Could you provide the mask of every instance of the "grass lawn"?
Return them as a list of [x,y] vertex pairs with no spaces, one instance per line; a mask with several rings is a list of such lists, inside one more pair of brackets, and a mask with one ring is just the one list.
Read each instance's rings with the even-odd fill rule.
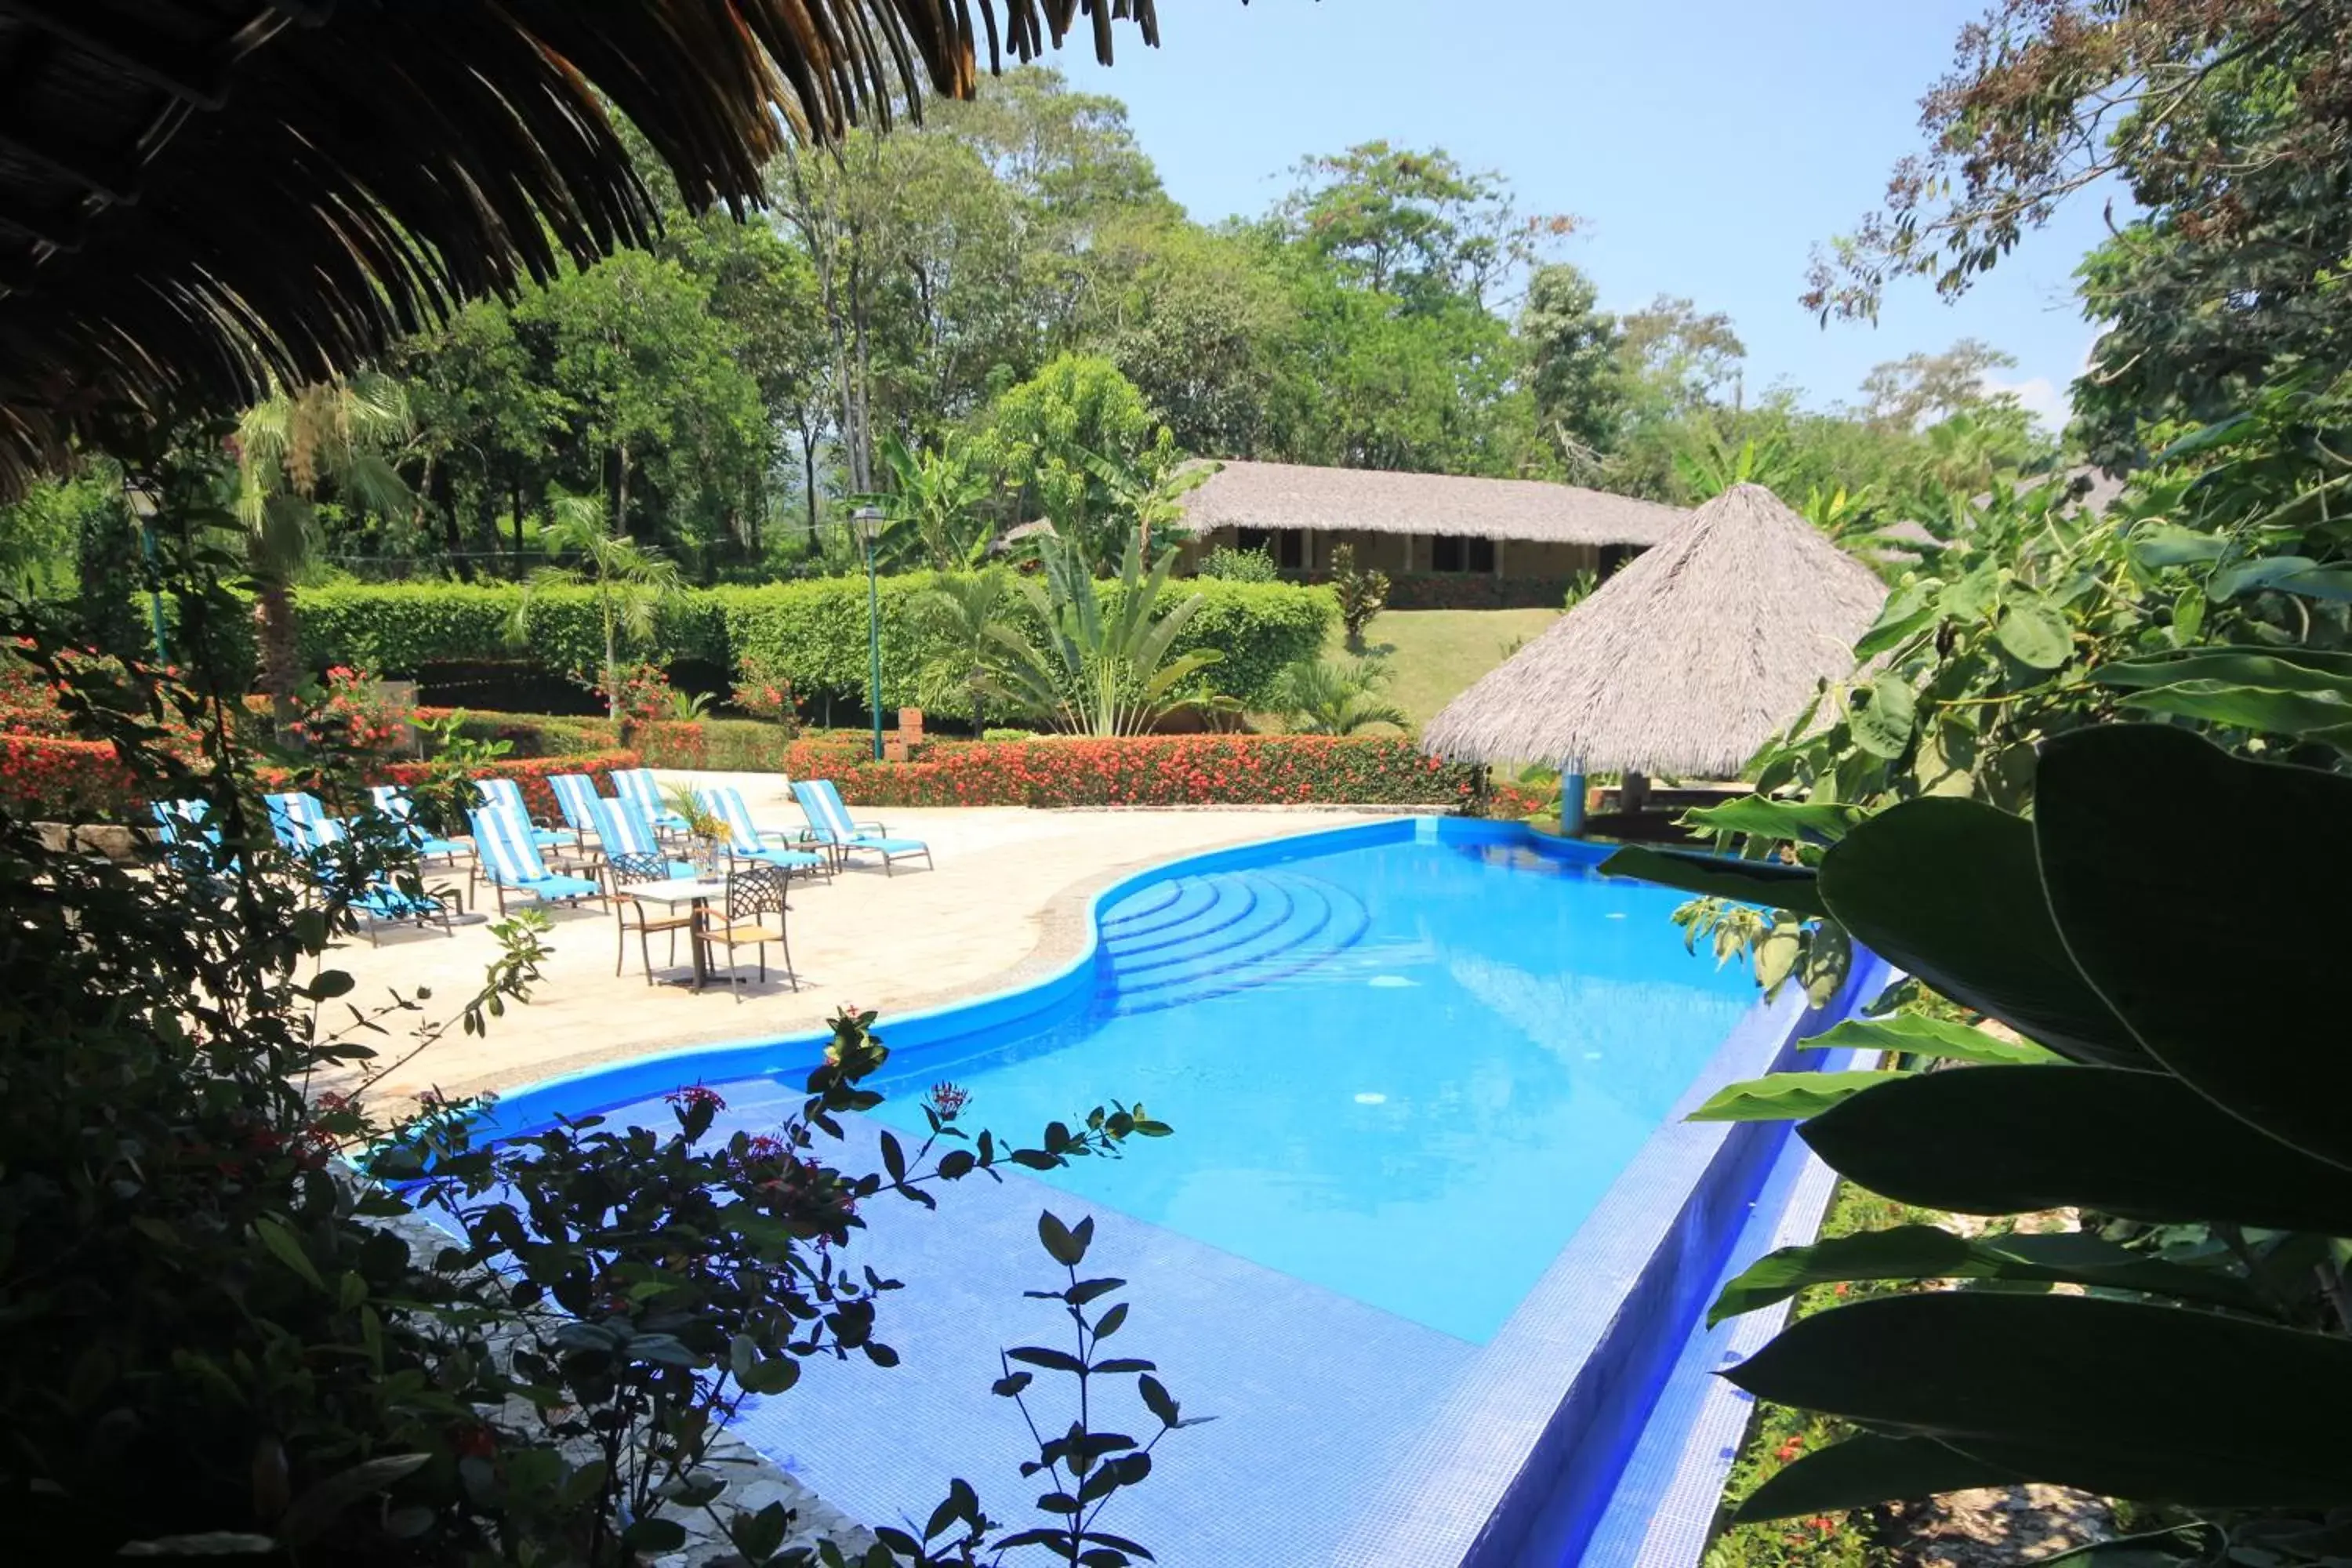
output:
[[[1558,618],[1559,611],[1549,608],[1525,609],[1386,611],[1375,618],[1367,629],[1367,645],[1375,651],[1387,647],[1392,679],[1384,695],[1404,710],[1417,728],[1431,720],[1446,703],[1502,661],[1515,643],[1534,638]],[[1335,630],[1332,647],[1337,650],[1341,645]]]

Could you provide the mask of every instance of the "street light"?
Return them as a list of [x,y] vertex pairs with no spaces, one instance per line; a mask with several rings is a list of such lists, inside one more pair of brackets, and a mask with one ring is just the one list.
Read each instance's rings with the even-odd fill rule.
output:
[[881,762],[884,752],[881,706],[881,676],[876,548],[884,527],[884,513],[877,507],[863,504],[853,512],[853,526],[863,549],[869,589],[869,709],[872,718],[872,752],[874,761]]

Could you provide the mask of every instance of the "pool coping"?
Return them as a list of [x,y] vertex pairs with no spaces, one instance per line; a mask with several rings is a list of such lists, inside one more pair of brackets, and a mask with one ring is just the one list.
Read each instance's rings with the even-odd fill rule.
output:
[[[1801,1040],[1831,1026],[1884,987],[1886,965],[1858,949],[1852,973],[1830,1005],[1811,1008],[1794,988],[1752,1005],[1443,1404],[1420,1439],[1370,1495],[1335,1561],[1354,1568],[1412,1563],[1475,1567],[1581,1562],[1617,1485],[1717,1279],[1745,1237],[1785,1228],[1780,1214],[1757,1215],[1755,1202],[1791,1152],[1786,1123],[1689,1123],[1684,1116],[1726,1084],[1793,1064]],[[1402,842],[1517,845],[1595,868],[1619,847],[1538,834],[1522,824],[1402,815],[1259,839],[1132,868],[1104,882],[1085,898],[1079,946],[1062,962],[976,996],[893,1016],[878,1027],[895,1062],[961,1035],[1031,1020],[1083,999],[1090,989],[1101,945],[1100,914],[1113,903],[1181,866],[1191,874],[1312,854],[1327,845]],[[605,1093],[581,1115],[675,1088],[675,1064],[737,1053],[767,1056],[758,1071],[784,1075],[814,1066],[830,1034],[812,1032],[685,1045],[623,1061],[591,1064],[503,1091],[503,1101],[531,1100],[593,1080]],[[1650,1521],[1640,1558],[1666,1564],[1696,1562],[1706,1526],[1664,1514]],[[1702,1401],[1702,1426],[1745,1420],[1736,1390],[1721,1383]],[[1720,1486],[1732,1460],[1727,1447],[1718,1459],[1684,1465],[1675,1489]],[[1656,1310],[1673,1311],[1685,1327],[1662,1338],[1651,1331]],[[1628,1380],[1626,1351],[1648,1357]]]

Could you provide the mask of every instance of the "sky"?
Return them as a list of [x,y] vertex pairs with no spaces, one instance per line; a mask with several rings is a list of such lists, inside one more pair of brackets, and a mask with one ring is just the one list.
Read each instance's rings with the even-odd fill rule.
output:
[[1917,100],[1949,67],[1958,33],[1987,0],[1160,0],[1161,48],[1150,51],[1122,24],[1114,67],[1099,68],[1080,33],[1055,61],[1077,87],[1118,96],[1171,195],[1200,221],[1261,213],[1291,186],[1286,172],[1300,157],[1379,138],[1401,146],[1445,148],[1468,166],[1502,173],[1525,212],[1577,214],[1585,226],[1560,254],[1595,279],[1604,310],[1631,310],[1664,292],[1730,315],[1748,351],[1748,388],[1793,384],[1815,407],[1852,399],[1872,365],[1974,336],[2017,357],[2019,366],[1996,377],[2045,418],[2063,422],[2066,393],[2095,335],[2072,296],[2072,268],[2105,231],[2098,200],[2078,201],[1953,304],[1921,279],[1891,289],[1878,323],[1820,323],[1798,304],[1811,252],[1877,204],[1895,159],[1922,148]]

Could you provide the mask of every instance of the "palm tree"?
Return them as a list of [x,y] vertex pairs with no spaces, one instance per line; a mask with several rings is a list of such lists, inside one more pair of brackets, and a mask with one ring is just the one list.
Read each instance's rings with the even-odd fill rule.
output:
[[976,739],[984,732],[985,703],[992,682],[992,651],[999,646],[994,628],[1003,624],[1002,612],[1011,602],[1011,575],[1000,567],[967,575],[940,575],[919,602],[931,616],[937,631],[951,651],[940,657],[931,674],[943,684],[961,683],[971,699],[972,734]]
[[1374,695],[1391,676],[1381,661],[1370,658],[1302,659],[1286,668],[1278,695],[1285,718],[1294,733],[1349,735],[1377,723],[1409,729],[1409,719],[1401,708]]
[[551,587],[584,586],[593,590],[601,623],[604,654],[603,672],[610,718],[622,718],[619,673],[622,643],[650,640],[660,608],[684,596],[685,585],[677,562],[646,552],[626,539],[606,531],[603,501],[593,496],[558,495],[552,502],[553,520],[541,534],[551,555],[578,555],[581,565],[542,564],[529,579],[509,622],[509,636],[517,643],[526,639],[537,595]]
[[241,416],[232,441],[237,469],[234,510],[245,532],[247,564],[256,590],[262,685],[270,697],[281,732],[297,715],[295,694],[302,680],[296,618],[296,586],[309,567],[318,535],[316,501],[323,489],[378,512],[405,510],[414,500],[388,458],[410,437],[412,426],[408,403],[399,383],[373,372],[317,383],[292,389],[280,387]]
[[1124,552],[1118,604],[1108,610],[1102,605],[1090,564],[1079,550],[1057,539],[1041,541],[1045,580],[1025,579],[1021,584],[1045,630],[1043,647],[1017,628],[1000,623],[988,632],[1003,651],[997,677],[990,684],[1058,728],[1076,733],[1111,736],[1145,732],[1164,715],[1188,703],[1173,695],[1182,681],[1222,657],[1216,649],[1202,649],[1171,657],[1172,641],[1205,601],[1197,592],[1162,611],[1158,607],[1176,556],[1170,551],[1146,576],[1139,542],[1130,536]]

